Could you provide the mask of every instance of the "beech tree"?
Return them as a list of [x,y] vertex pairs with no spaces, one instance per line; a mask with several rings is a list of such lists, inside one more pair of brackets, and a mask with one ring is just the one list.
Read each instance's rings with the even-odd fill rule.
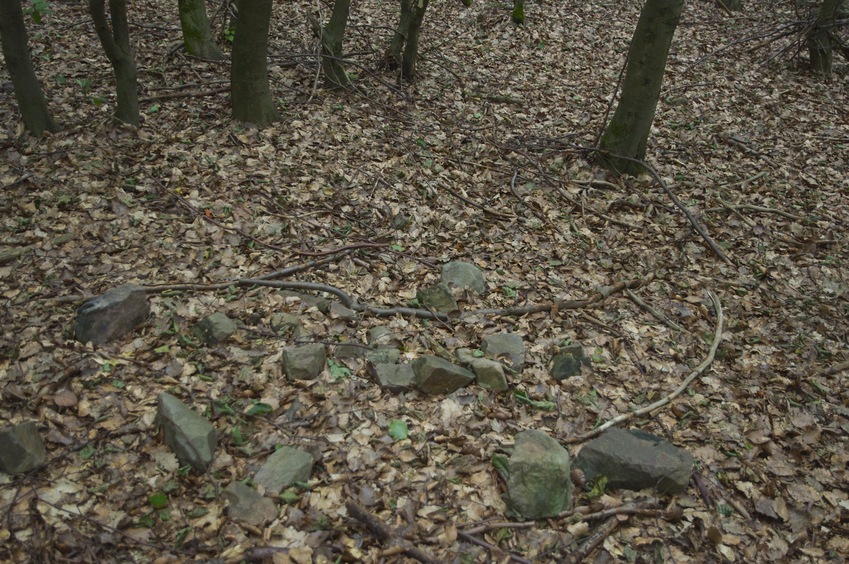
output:
[[223,60],[225,56],[214,40],[206,9],[205,0],[178,0],[178,7],[181,23],[181,27],[186,53],[203,59],[216,61]]
[[26,129],[34,135],[40,135],[45,131],[58,131],[59,127],[50,115],[44,95],[33,68],[28,45],[28,38],[23,15],[21,0],[0,0],[0,41],[5,62],[12,81],[16,99]]
[[114,70],[116,81],[117,104],[115,117],[123,122],[136,126],[140,125],[140,118],[137,87],[137,68],[131,53],[129,38],[129,31],[126,6],[126,0],[109,0],[109,6],[111,25],[106,19],[104,0],[89,0],[89,9],[95,25],[95,29],[105,52]]
[[235,119],[251,122],[262,128],[280,118],[272,99],[268,76],[267,62],[268,38],[273,0],[238,0],[236,29],[233,43],[231,69],[231,94],[232,114]]
[[841,0],[823,0],[818,11],[816,19],[807,36],[810,63],[812,70],[829,77],[832,71],[834,46],[841,47],[841,41],[835,34],[833,29],[841,6]]
[[324,77],[325,85],[330,88],[346,87],[349,83],[349,79],[345,69],[343,58],[343,41],[350,10],[350,0],[335,0],[331,17],[328,23],[318,31],[321,43],[321,64]]
[[392,39],[384,56],[384,64],[392,68],[401,68],[401,74],[403,78],[412,81],[415,77],[415,68],[418,56],[419,42],[419,36],[425,13],[430,0],[401,0],[399,21]]
[[645,156],[647,142],[659,97],[670,45],[680,17],[684,0],[645,0],[628,53],[627,66],[620,99],[613,117],[607,126],[600,140],[600,159],[605,166],[613,171],[629,173],[640,172],[639,164],[630,159],[642,160]]

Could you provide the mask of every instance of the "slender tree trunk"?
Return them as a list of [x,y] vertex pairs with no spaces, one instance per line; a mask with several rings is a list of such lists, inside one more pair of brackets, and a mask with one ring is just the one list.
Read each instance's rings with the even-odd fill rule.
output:
[[95,25],[95,29],[106,54],[113,67],[116,78],[117,108],[114,116],[121,121],[136,126],[140,126],[140,117],[137,87],[137,68],[131,54],[126,6],[126,0],[109,0],[111,25],[107,22],[105,11],[104,0],[89,0],[89,8]]
[[392,38],[383,58],[383,64],[390,69],[396,69],[400,67],[402,62],[402,54],[403,48],[408,36],[411,11],[410,7],[412,0],[400,0],[400,12],[399,21]]
[[831,76],[833,60],[833,50],[834,44],[831,27],[836,19],[841,0],[823,0],[818,13],[816,21],[807,38],[810,62],[812,70],[827,77]]
[[407,36],[402,58],[402,76],[412,82],[415,78],[415,69],[418,56],[419,40],[420,31],[425,13],[430,0],[413,0],[410,5],[410,17],[407,32]]
[[335,0],[332,14],[330,20],[320,32],[321,42],[321,61],[325,85],[329,88],[337,88],[346,87],[350,84],[343,60],[343,42],[351,4],[350,0]]
[[525,19],[524,4],[524,0],[514,0],[514,5],[512,13],[512,19],[514,23],[519,24],[524,24]]
[[237,9],[238,17],[232,52],[231,77],[231,98],[233,117],[238,120],[247,121],[263,127],[277,120],[279,116],[272,98],[268,77],[267,62],[268,38],[272,8],[272,0],[238,0]]
[[178,0],[178,6],[185,49],[188,54],[202,59],[216,61],[224,60],[225,56],[214,41],[206,9],[205,0]]
[[600,148],[607,152],[600,158],[605,166],[613,171],[635,173],[641,171],[638,164],[619,157],[643,160],[645,156],[647,142],[659,97],[670,45],[681,14],[684,0],[647,0],[642,9],[629,51],[626,73],[618,106],[600,141]]
[[59,127],[50,115],[44,95],[33,68],[28,47],[28,39],[20,0],[0,0],[0,40],[5,63],[12,81],[16,98],[26,129],[38,137],[45,131],[58,131]]

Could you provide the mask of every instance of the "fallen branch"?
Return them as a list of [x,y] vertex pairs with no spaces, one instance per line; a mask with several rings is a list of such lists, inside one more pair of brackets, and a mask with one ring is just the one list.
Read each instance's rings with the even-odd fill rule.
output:
[[[504,552],[502,549],[484,540],[467,533],[458,531],[458,536],[466,541],[484,548],[490,552],[490,554],[495,553],[499,554]],[[508,552],[508,557],[510,561],[518,562],[521,564],[531,564],[533,563],[529,560],[514,554]]]
[[580,545],[577,550],[568,556],[565,562],[569,564],[575,564],[582,561],[608,536],[618,527],[618,520],[616,516],[611,516]]
[[428,563],[438,563],[437,559],[429,554],[425,550],[410,545],[409,541],[406,540],[397,535],[394,530],[387,525],[378,517],[370,512],[364,507],[353,501],[347,501],[345,505],[350,515],[365,525],[367,529],[382,541],[387,542],[391,542],[409,556],[421,562]]
[[721,340],[724,320],[721,303],[713,292],[708,292],[716,312],[716,319],[713,342],[706,357],[672,393],[649,405],[634,411],[619,415],[589,432],[579,436],[568,438],[561,442],[568,444],[581,443],[596,437],[608,429],[612,427],[641,415],[647,414],[667,405],[685,391],[693,381],[697,377],[709,367],[713,360]]
[[633,293],[630,289],[626,289],[625,293],[631,301],[651,314],[651,315],[671,329],[680,333],[684,331],[684,329],[669,319],[666,315],[659,312],[647,304],[641,299]]

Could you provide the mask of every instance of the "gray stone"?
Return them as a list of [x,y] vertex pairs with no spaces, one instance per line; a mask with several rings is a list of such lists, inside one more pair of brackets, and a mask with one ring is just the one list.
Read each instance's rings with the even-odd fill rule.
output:
[[203,343],[214,345],[224,341],[236,332],[238,328],[237,323],[223,313],[217,312],[200,320],[194,327],[193,331]]
[[356,320],[359,318],[359,314],[355,311],[345,306],[339,302],[334,301],[330,303],[329,312],[330,318],[336,318],[346,320]]
[[508,389],[508,383],[504,371],[504,365],[500,362],[489,359],[481,358],[476,358],[471,361],[470,366],[471,370],[475,373],[478,384],[485,388],[491,389],[494,391],[503,391]]
[[243,521],[255,526],[259,526],[276,518],[278,514],[277,507],[273,501],[261,495],[254,489],[240,482],[232,482],[223,490],[224,498],[229,502],[228,514],[231,518]]
[[683,491],[688,485],[692,473],[693,457],[685,450],[675,446],[664,439],[643,431],[612,428],[583,447],[575,460],[575,466],[583,470],[586,480],[594,480],[600,476],[607,477],[607,487],[637,490],[652,487],[661,493],[675,493]]
[[278,495],[285,489],[298,482],[308,482],[312,472],[314,460],[310,454],[300,449],[289,447],[282,447],[271,455],[255,476],[254,481],[264,487],[266,491],[274,495]]
[[25,473],[38,467],[45,463],[47,454],[41,437],[34,421],[28,421],[17,425],[4,428],[0,433],[0,471],[11,474]]
[[536,519],[552,517],[570,507],[572,489],[569,454],[557,441],[539,430],[528,430],[516,435],[514,449],[508,463],[509,469],[505,500],[510,510],[524,519]]
[[441,283],[418,291],[417,296],[418,301],[423,305],[435,311],[444,312],[451,312],[458,309],[457,303],[447,286]]
[[358,343],[342,343],[334,345],[333,356],[338,359],[356,359],[363,358],[370,349],[365,345]]
[[284,371],[288,379],[311,380],[317,378],[324,368],[326,361],[326,351],[324,345],[319,343],[288,347],[282,349],[282,362]]
[[518,373],[522,371],[525,360],[525,347],[521,337],[517,334],[513,333],[500,333],[487,336],[483,338],[481,348],[487,356],[498,360],[507,359],[509,362],[509,368]]
[[305,334],[300,318],[291,314],[283,312],[276,312],[271,315],[270,323],[273,330],[279,335],[291,336],[294,340],[304,336]]
[[473,373],[459,366],[453,364],[439,357],[431,355],[426,355],[413,361],[412,366],[415,376],[415,384],[418,389],[427,394],[448,394],[474,381],[475,377]]
[[582,344],[573,344],[559,348],[559,353],[553,357],[550,371],[551,375],[554,379],[560,381],[575,376],[580,375],[582,365],[589,365],[589,359],[585,357]]
[[295,297],[300,299],[300,301],[308,307],[316,307],[321,312],[325,314],[329,313],[331,301],[325,298],[297,292],[289,290],[281,290],[280,294],[286,297]]
[[441,272],[441,281],[449,288],[457,288],[463,290],[470,290],[480,295],[486,292],[486,285],[483,272],[473,264],[459,261],[453,261],[443,265]]
[[367,335],[367,341],[370,346],[375,347],[382,345],[400,346],[400,343],[389,328],[381,325],[370,328]]
[[74,326],[75,334],[77,340],[84,343],[91,342],[95,345],[99,345],[122,336],[131,331],[144,322],[150,314],[150,307],[145,289],[139,285],[126,284],[113,289],[88,301],[78,308]]
[[408,364],[373,364],[373,373],[381,387],[393,393],[400,393],[413,389],[415,376],[412,366]]
[[400,357],[400,352],[397,348],[389,346],[383,346],[373,349],[365,349],[363,357],[373,364],[392,364],[397,363]]
[[217,442],[217,432],[210,422],[201,415],[191,409],[171,394],[161,392],[159,396],[158,419],[163,431],[165,444],[169,446],[183,465],[191,465],[195,470],[204,471],[213,460]]

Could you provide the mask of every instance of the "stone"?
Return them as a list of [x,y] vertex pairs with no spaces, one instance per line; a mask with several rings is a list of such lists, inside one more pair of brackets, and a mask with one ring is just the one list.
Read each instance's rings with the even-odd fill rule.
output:
[[254,489],[240,482],[232,482],[223,490],[224,498],[229,502],[228,514],[231,518],[243,521],[258,527],[263,524],[274,520],[278,514],[277,506],[272,500],[262,496]]
[[345,306],[339,302],[334,301],[330,303],[329,312],[329,316],[334,319],[351,320],[356,320],[359,318],[359,314],[355,311]]
[[84,343],[91,342],[96,346],[121,337],[134,329],[146,320],[150,313],[150,307],[145,289],[139,285],[126,284],[113,289],[86,302],[78,308],[74,326],[76,340]]
[[411,365],[407,364],[374,364],[371,371],[381,387],[393,393],[401,393],[412,389],[414,385],[415,374]]
[[373,327],[367,332],[367,341],[370,346],[377,347],[380,345],[393,346],[397,347],[401,344],[389,328],[381,325]]
[[0,432],[0,471],[10,474],[16,474],[28,472],[37,468],[46,462],[47,453],[44,444],[34,421],[28,421],[17,425],[6,427]]
[[400,358],[400,352],[397,348],[389,346],[382,346],[372,349],[365,349],[363,355],[365,359],[374,364],[392,364],[397,363]]
[[223,313],[217,312],[200,320],[193,328],[193,332],[197,335],[200,340],[209,345],[214,345],[224,341],[236,332],[238,328],[237,323]]
[[584,355],[583,346],[580,344],[573,344],[559,348],[559,353],[552,358],[550,373],[555,380],[561,381],[571,377],[580,375],[582,365],[589,365],[589,360]]
[[509,366],[514,372],[518,373],[522,371],[525,360],[525,347],[521,337],[517,334],[513,333],[500,333],[487,336],[483,338],[481,348],[488,357],[498,360],[507,359],[509,362]]
[[440,283],[433,286],[417,291],[417,300],[424,306],[439,312],[450,312],[458,310],[458,305],[451,292],[444,284]]
[[162,392],[159,396],[158,413],[158,420],[163,430],[165,444],[170,447],[182,465],[189,465],[198,471],[204,471],[213,460],[217,444],[217,432],[211,423],[201,415],[191,409],[173,395]]
[[538,519],[552,517],[569,508],[571,504],[572,486],[568,451],[554,439],[539,430],[529,430],[516,434],[514,450],[508,461],[508,473],[505,500],[510,511],[525,519]]
[[504,365],[497,361],[491,359],[483,358],[483,353],[480,351],[475,351],[465,348],[455,350],[455,354],[462,366],[471,370],[475,373],[478,384],[485,388],[491,389],[495,391],[503,391],[509,388],[504,369]]
[[324,369],[326,361],[326,351],[324,345],[319,343],[318,343],[283,348],[281,357],[284,371],[288,379],[309,380],[317,378]]
[[439,357],[432,355],[425,355],[413,361],[412,368],[415,374],[415,384],[419,390],[427,394],[448,394],[473,382],[475,378],[474,374],[468,370],[453,364]]
[[297,339],[305,336],[305,332],[299,317],[285,312],[276,312],[271,315],[270,323],[271,327],[278,335],[285,336],[291,336],[292,339]]
[[460,261],[453,261],[443,265],[441,271],[441,280],[449,289],[454,288],[465,290],[470,290],[479,295],[486,292],[486,286],[484,274],[479,268],[472,264]]
[[306,307],[316,307],[321,313],[328,314],[330,309],[331,301],[325,298],[311,295],[289,290],[281,290],[280,294],[285,297],[294,297],[299,299]]
[[267,492],[277,496],[284,490],[297,482],[307,483],[312,473],[314,461],[313,457],[305,451],[291,447],[281,447],[270,456],[257,473],[254,479],[256,483],[264,487]]
[[612,428],[597,438],[583,446],[575,461],[575,466],[581,469],[588,481],[604,475],[607,479],[607,487],[634,490],[639,490],[650,487],[656,488],[659,493],[679,493],[688,487],[693,467],[693,457],[686,450],[675,446],[662,438],[641,430],[627,430]]

